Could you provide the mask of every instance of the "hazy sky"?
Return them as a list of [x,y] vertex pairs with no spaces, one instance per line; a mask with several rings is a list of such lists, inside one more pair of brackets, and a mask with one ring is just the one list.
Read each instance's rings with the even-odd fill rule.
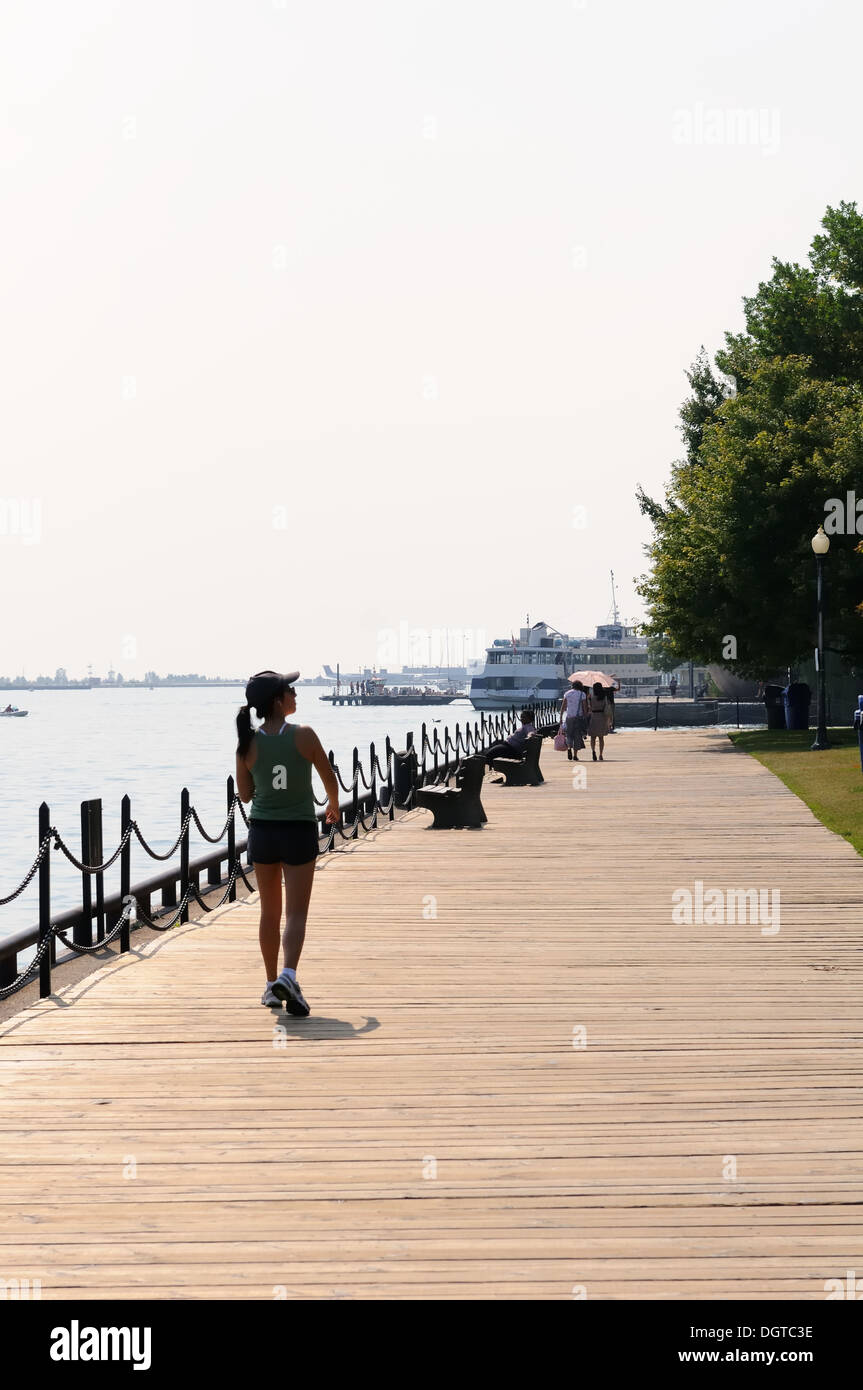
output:
[[828,204],[861,197],[860,8],[847,0],[436,0],[5,0],[0,23],[2,294],[0,568],[3,596],[0,674],[156,669],[244,675],[259,668],[408,660],[404,634],[461,630],[474,647],[537,617],[581,636],[608,617],[610,567],[617,574],[624,617],[641,616],[633,585],[649,531],[634,502],[637,483],[658,494],[680,448],[676,414],[692,357],[742,325],[741,298],[769,274],[771,255],[801,260]]

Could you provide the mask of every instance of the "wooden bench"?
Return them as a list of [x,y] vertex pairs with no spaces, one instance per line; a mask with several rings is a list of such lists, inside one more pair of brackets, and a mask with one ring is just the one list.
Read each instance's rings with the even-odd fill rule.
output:
[[505,774],[506,786],[537,786],[544,783],[544,778],[540,770],[539,762],[543,736],[537,733],[529,736],[526,741],[524,758],[501,758],[493,759],[491,766],[493,770]]
[[481,756],[475,755],[464,760],[456,776],[456,787],[419,788],[415,796],[419,806],[432,811],[434,819],[432,828],[477,828],[488,820],[479,797],[485,769],[485,761]]

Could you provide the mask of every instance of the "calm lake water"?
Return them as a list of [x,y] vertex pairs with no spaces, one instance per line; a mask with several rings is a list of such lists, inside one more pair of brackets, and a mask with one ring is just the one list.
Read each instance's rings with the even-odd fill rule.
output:
[[[33,861],[38,843],[38,806],[43,799],[50,807],[52,823],[80,858],[80,801],[102,797],[106,858],[119,840],[120,802],[125,793],[131,797],[132,815],[151,846],[164,853],[180,831],[180,791],[185,785],[208,833],[217,834],[226,816],[226,777],[234,771],[235,713],[242,700],[241,687],[153,688],[2,692],[2,707],[11,702],[31,711],[26,719],[0,720],[0,896],[6,896],[21,880]],[[419,744],[421,723],[440,731],[480,720],[470,704],[396,708],[334,706],[319,700],[329,687],[298,687],[296,722],[311,724],[339,763],[344,780],[348,782],[354,745],[367,769],[369,742],[374,739],[380,760],[387,733],[398,750],[410,730]],[[56,912],[80,902],[80,877],[60,852],[52,852],[52,904]],[[35,879],[26,892],[0,911],[0,937],[34,924],[39,916]],[[152,876],[159,868],[132,838],[132,882]],[[208,847],[192,826],[191,856],[201,855]],[[119,886],[118,865],[106,875],[106,892]]]

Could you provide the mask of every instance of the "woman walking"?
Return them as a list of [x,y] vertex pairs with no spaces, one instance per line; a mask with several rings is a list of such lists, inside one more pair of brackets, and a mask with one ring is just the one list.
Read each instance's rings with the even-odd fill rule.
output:
[[[303,946],[318,848],[318,828],[311,776],[312,765],[321,777],[328,799],[326,822],[335,825],[340,818],[337,779],[319,739],[311,727],[287,723],[288,717],[296,711],[296,694],[293,684],[300,672],[284,675],[265,670],[252,676],[245,689],[246,704],[237,713],[236,783],[241,802],[251,802],[248,847],[254,868],[260,903],[259,941],[265,968],[266,986],[260,1003],[269,1007],[280,1007],[283,1000],[291,1016],[307,1016],[310,1011],[295,974]],[[283,876],[285,888],[285,923],[282,939],[285,966],[278,972]],[[264,723],[255,731],[251,722],[251,708]]]
[[590,716],[588,731],[590,737],[592,757],[595,762],[597,760],[596,741],[599,740],[599,761],[603,761],[604,739],[608,729],[608,703],[605,690],[601,683],[596,682],[593,686],[589,699]]
[[615,699],[621,688],[620,679],[613,675],[609,678],[615,683],[613,685],[605,688],[606,697],[608,702],[608,734],[616,733],[615,722]]
[[586,699],[581,682],[573,682],[572,687],[563,696],[561,708],[561,721],[567,745],[568,760],[578,760],[578,752],[585,747],[582,718],[585,700]]

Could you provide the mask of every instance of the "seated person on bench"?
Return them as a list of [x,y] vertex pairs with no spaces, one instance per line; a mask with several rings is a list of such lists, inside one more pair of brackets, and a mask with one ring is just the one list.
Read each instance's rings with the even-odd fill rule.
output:
[[505,741],[494,743],[484,755],[486,763],[489,767],[493,760],[501,758],[522,759],[525,754],[527,738],[537,733],[534,723],[534,712],[530,709],[525,709],[521,711],[521,727],[508,736]]

